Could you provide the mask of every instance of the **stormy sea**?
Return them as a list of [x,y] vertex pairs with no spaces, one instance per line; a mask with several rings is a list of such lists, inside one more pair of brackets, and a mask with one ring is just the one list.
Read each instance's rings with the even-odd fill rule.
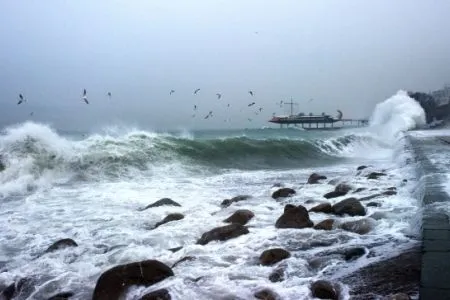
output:
[[414,132],[416,138],[424,135],[412,130],[425,124],[425,114],[419,104],[401,91],[375,106],[368,127],[325,131],[307,131],[295,129],[258,129],[163,132],[120,127],[109,127],[97,132],[64,132],[45,124],[28,122],[2,128],[0,138],[0,289],[3,299],[308,299],[314,298],[349,299],[353,296],[368,299],[400,292],[417,299],[419,281],[399,282],[389,270],[389,266],[371,269],[367,267],[415,250],[420,242],[421,187],[415,158],[407,137]]

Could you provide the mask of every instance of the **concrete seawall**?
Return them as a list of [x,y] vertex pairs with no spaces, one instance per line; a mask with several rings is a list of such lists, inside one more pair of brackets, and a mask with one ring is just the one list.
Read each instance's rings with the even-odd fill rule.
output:
[[[420,295],[420,300],[450,300],[450,224],[448,214],[438,208],[444,203],[450,204],[450,197],[443,189],[443,172],[434,164],[429,160],[428,155],[425,149],[425,144],[443,144],[445,140],[450,143],[450,138],[440,137],[425,140],[427,141],[410,138],[411,144],[419,166],[418,170],[423,193],[422,201],[423,207],[421,228],[422,232],[421,262]],[[450,145],[448,145],[449,156],[450,158]]]

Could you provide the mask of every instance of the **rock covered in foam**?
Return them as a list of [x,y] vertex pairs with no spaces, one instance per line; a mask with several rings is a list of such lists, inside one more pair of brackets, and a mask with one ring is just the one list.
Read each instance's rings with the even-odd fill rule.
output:
[[69,238],[65,238],[67,239],[61,239],[54,243],[46,249],[44,253],[47,253],[63,249],[69,247],[77,247],[78,245],[75,241]]
[[229,223],[235,223],[239,224],[244,225],[250,221],[254,216],[254,213],[249,210],[245,209],[241,209],[234,212],[231,216],[224,220],[224,222]]
[[378,179],[383,176],[386,176],[386,174],[381,172],[372,172],[366,176],[369,179]]
[[278,228],[295,228],[299,229],[309,227],[313,227],[313,222],[309,219],[309,215],[307,209],[300,205],[296,206],[289,204],[287,204],[284,209],[284,213],[280,216],[276,222],[275,226]]
[[222,201],[221,206],[223,207],[227,207],[231,205],[233,203],[243,201],[252,198],[252,196],[248,195],[239,195],[230,199],[226,199]]
[[128,288],[134,285],[149,286],[159,282],[171,276],[175,276],[171,268],[159,261],[155,260],[148,260],[144,261],[131,263],[114,267],[108,270],[101,275],[97,281],[92,300],[103,300],[120,299]]
[[272,265],[290,257],[291,255],[289,252],[281,248],[272,248],[274,249],[269,249],[264,251],[260,256],[259,259],[261,265],[268,266]]
[[244,226],[240,224],[233,223],[233,224],[215,228],[203,234],[196,244],[205,245],[214,240],[221,241],[225,241],[249,233],[249,230]]
[[363,234],[367,234],[369,232],[375,227],[376,223],[375,219],[369,218],[364,218],[366,219],[362,219],[354,221],[349,221],[344,223],[340,225],[340,229],[341,228],[347,231],[352,232],[363,235]]

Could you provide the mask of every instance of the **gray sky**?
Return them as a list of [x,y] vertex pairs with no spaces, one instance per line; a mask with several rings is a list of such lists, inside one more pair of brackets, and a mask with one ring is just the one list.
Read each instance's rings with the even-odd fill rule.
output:
[[[145,1],[83,0],[21,1],[5,0],[0,2],[0,125],[24,122],[34,110],[34,120],[53,124],[57,128],[83,130],[121,122],[125,124],[157,129],[253,127],[270,126],[267,122],[273,112],[280,114],[287,111],[274,103],[292,98],[299,103],[299,111],[319,113],[326,112],[335,115],[337,109],[343,110],[345,117],[368,117],[376,104],[401,89],[426,91],[439,88],[450,81],[450,1],[380,1],[293,1],[160,0]],[[82,88],[87,88],[90,105],[84,104],[81,99]],[[19,92],[29,100],[24,105],[16,106]],[[199,107],[196,118],[191,118],[194,103]],[[202,119],[211,109],[215,116],[207,120]],[[265,108],[260,116],[253,113],[260,107]],[[251,110],[246,105],[253,101],[257,103]],[[192,94],[195,88],[202,88],[197,96]],[[255,97],[248,95],[248,90],[254,90]],[[217,100],[215,93],[222,93],[222,98]],[[109,90],[113,94],[110,100],[106,95]],[[177,91],[169,96],[171,88]],[[229,117],[232,123],[223,123]]]

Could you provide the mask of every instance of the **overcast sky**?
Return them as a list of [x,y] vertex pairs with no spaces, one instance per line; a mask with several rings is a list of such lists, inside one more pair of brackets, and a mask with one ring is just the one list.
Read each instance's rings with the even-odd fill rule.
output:
[[[119,122],[153,129],[254,127],[271,126],[267,121],[273,113],[281,114],[288,111],[275,104],[281,100],[288,101],[291,97],[299,104],[296,111],[336,114],[336,109],[342,109],[345,117],[368,117],[375,105],[401,89],[426,91],[437,89],[450,82],[450,1],[380,1],[315,1],[211,0],[146,1],[82,0],[25,1],[2,0],[0,4],[0,125],[22,122],[28,119],[49,123],[60,129],[90,129]],[[89,106],[83,103],[81,96],[84,87],[88,91]],[[18,93],[23,94],[29,102],[18,106]],[[214,117],[206,120],[202,119],[211,109]],[[198,106],[197,117],[192,118],[194,103]],[[264,108],[260,115],[254,114],[260,107]],[[197,87],[201,89],[196,96],[192,94]],[[253,101],[257,104],[251,108],[246,106]],[[218,100],[215,93],[222,93],[222,98]]]

